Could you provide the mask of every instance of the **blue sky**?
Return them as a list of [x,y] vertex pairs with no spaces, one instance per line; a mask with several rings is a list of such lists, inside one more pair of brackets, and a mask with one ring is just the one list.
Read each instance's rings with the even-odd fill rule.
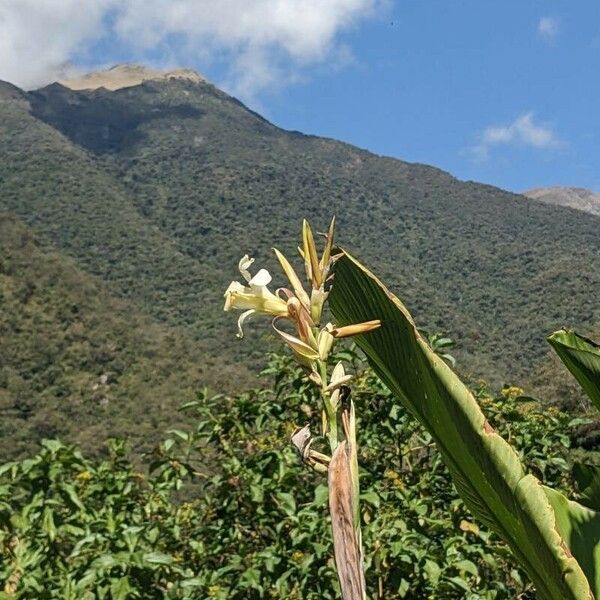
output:
[[125,62],[142,62],[161,67],[192,66],[282,127],[340,139],[381,154],[434,165],[465,179],[481,181],[519,192],[536,186],[563,185],[587,187],[600,192],[600,111],[597,107],[600,88],[600,2],[596,0],[502,0],[127,0],[87,0],[84,12],[79,0],[7,0],[0,5],[0,77],[31,89],[73,72]]
[[[413,1],[395,3],[388,17],[365,22],[346,38],[356,58],[356,66],[318,76],[303,85],[293,86],[262,100],[271,119],[285,127],[342,139],[375,152],[438,166],[461,178],[486,182],[515,191],[546,185],[573,185],[600,190],[600,1],[559,2],[462,0]],[[509,127],[528,115],[534,136],[518,135],[519,127]],[[509,130],[504,136],[501,130],[484,142],[485,131],[491,128]],[[552,134],[538,141],[535,127]]]

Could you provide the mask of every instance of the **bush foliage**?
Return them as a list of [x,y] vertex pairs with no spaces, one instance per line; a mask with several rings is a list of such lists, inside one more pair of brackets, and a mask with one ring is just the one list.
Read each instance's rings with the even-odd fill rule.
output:
[[[336,598],[337,580],[333,566],[325,480],[304,469],[288,441],[295,427],[310,421],[316,430],[320,418],[312,390],[288,358],[273,354],[265,374],[273,379],[272,388],[248,391],[234,397],[201,395],[185,407],[190,428],[174,431],[147,457],[148,475],[141,474],[127,459],[123,442],[112,441],[108,458],[89,460],[73,447],[47,440],[35,457],[0,466],[0,580],[5,592],[0,598],[182,598]],[[374,598],[441,598],[494,599],[534,598],[526,577],[498,537],[474,521],[455,492],[449,476],[427,434],[407,414],[350,349],[342,356],[362,372],[352,386],[359,417],[363,529],[368,589]],[[493,399],[482,385],[475,390],[492,424],[518,449],[530,469],[549,484],[572,493],[569,471],[570,431],[582,421],[523,397],[519,388],[506,388],[501,396]]]

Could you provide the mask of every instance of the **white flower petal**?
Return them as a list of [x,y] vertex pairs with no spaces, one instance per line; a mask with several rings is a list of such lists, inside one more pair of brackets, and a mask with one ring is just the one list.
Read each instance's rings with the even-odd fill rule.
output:
[[246,253],[239,262],[238,267],[241,274],[247,282],[251,281],[252,277],[249,271],[249,267],[254,263],[254,258],[250,258]]
[[235,294],[243,293],[246,288],[237,282],[233,281],[229,286],[224,294],[225,300],[224,311],[230,311],[233,307],[233,299]]
[[238,282],[234,281],[232,281],[226,291],[224,295],[226,296],[233,292],[243,293],[246,289],[243,285]]
[[260,269],[255,276],[250,279],[248,283],[249,283],[250,287],[255,288],[264,288],[272,281],[272,277],[266,269]]
[[345,377],[345,370],[342,362],[340,360],[336,365],[332,373],[331,378],[331,384],[333,384],[339,381],[343,378]]
[[256,312],[254,309],[250,309],[250,310],[243,312],[240,316],[237,323],[238,327],[238,331],[237,336],[239,339],[243,338],[243,331],[242,326],[245,320],[247,320],[252,314]]
[[323,328],[319,334],[318,343],[319,353],[321,360],[326,360],[331,350],[333,345],[334,339],[330,332],[331,328],[332,328],[331,324],[327,324],[327,326]]

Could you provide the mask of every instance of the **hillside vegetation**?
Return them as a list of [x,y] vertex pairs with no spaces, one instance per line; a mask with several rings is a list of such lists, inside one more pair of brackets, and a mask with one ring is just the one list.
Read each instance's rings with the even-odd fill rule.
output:
[[[154,322],[129,303],[112,297],[101,282],[77,269],[72,259],[42,251],[26,226],[15,218],[0,215],[0,408],[2,416],[0,428],[0,452],[4,457],[20,455],[35,447],[37,440],[58,435],[79,444],[87,451],[97,451],[109,436],[128,438],[131,448],[139,452],[150,447],[162,437],[166,428],[175,426],[179,421],[177,406],[194,398],[198,389],[205,385],[226,389],[231,388],[233,369],[190,337],[185,331]],[[236,368],[235,376],[238,381],[252,381],[243,368]]]
[[[540,391],[540,372],[548,352],[543,336],[565,324],[590,334],[600,322],[600,306],[591,290],[600,289],[599,218],[562,207],[546,205],[486,185],[460,181],[435,168],[378,156],[337,141],[281,130],[207,82],[165,79],[117,90],[75,91],[57,84],[29,93],[0,82],[0,211],[16,216],[32,229],[40,265],[48,252],[57,260],[70,259],[71,269],[62,269],[55,278],[108,323],[120,311],[103,310],[92,289],[126,301],[113,341],[130,349],[133,366],[144,343],[129,336],[155,331],[155,352],[169,354],[172,367],[154,370],[142,386],[121,376],[122,394],[132,399],[122,413],[147,424],[153,404],[178,405],[183,389],[211,382],[218,375],[232,388],[247,382],[244,365],[255,365],[268,341],[255,332],[242,347],[235,338],[235,326],[222,313],[222,292],[236,273],[239,256],[247,252],[268,268],[275,264],[267,251],[273,244],[292,254],[299,220],[306,215],[323,228],[335,212],[346,247],[357,250],[401,294],[423,328],[448,332],[457,342],[455,353],[464,374],[500,385],[506,382],[524,384],[528,393]],[[69,375],[67,393],[46,374],[32,385],[29,371],[44,373],[61,358],[63,350],[43,358],[44,345],[35,345],[41,350],[25,360],[6,360],[16,381],[28,382],[23,394],[1,382],[0,393],[6,406],[26,402],[30,423],[39,414],[40,436],[48,423],[59,423],[58,431],[68,431],[61,394],[78,399],[96,417],[102,413],[108,431],[118,422],[107,407],[100,414],[91,409],[96,392]],[[50,300],[43,268],[23,257],[20,277],[37,282],[38,308],[52,324],[73,299]],[[11,345],[26,349],[31,330],[14,326],[29,319],[24,305],[14,300],[0,304],[0,317],[12,333]],[[572,403],[571,389],[562,394],[563,372],[553,369],[541,382],[547,398]],[[81,380],[93,382],[110,369],[94,353]],[[92,288],[71,286],[65,276],[94,277]],[[174,355],[161,338],[172,334],[182,344]],[[4,241],[12,227],[21,227],[15,219],[4,220]],[[182,354],[185,358],[183,371],[195,373],[190,379],[177,375]],[[150,359],[139,370],[152,370]],[[135,326],[137,317],[149,326]]]
[[[187,411],[187,423],[152,454],[149,474],[126,460],[123,444],[114,442],[106,460],[91,460],[72,447],[48,440],[38,454],[25,461],[0,465],[0,586],[12,593],[5,598],[78,600],[91,598],[138,599],[334,599],[340,597],[332,557],[330,524],[327,519],[327,477],[306,471],[287,438],[297,423],[320,421],[314,392],[288,358],[274,356],[269,365],[270,386],[225,398],[200,395]],[[431,438],[368,370],[352,383],[360,419],[361,510],[369,597],[378,600],[438,598],[472,600],[532,600],[536,595],[528,578],[497,535],[473,519],[454,488]],[[495,399],[479,388],[477,395],[493,425],[517,447],[529,470],[560,489],[572,492],[573,483],[568,469],[571,416],[507,395]],[[344,358],[362,370],[363,362],[345,352]],[[211,448],[219,460],[206,464],[206,449]]]

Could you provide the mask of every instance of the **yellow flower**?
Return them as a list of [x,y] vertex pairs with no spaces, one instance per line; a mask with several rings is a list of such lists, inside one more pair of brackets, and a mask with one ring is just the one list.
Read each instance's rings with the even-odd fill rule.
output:
[[505,386],[501,391],[503,396],[508,399],[514,399],[524,394],[524,390],[522,388],[515,386]]
[[248,270],[254,261],[246,255],[239,261],[239,270],[248,285],[246,286],[234,281],[229,286],[224,294],[225,300],[224,310],[240,309],[244,311],[238,320],[238,337],[243,337],[242,323],[250,316],[255,313],[277,316],[284,316],[288,314],[287,302],[270,291],[267,287],[272,279],[268,271],[264,269],[259,270],[257,274],[252,277]]

